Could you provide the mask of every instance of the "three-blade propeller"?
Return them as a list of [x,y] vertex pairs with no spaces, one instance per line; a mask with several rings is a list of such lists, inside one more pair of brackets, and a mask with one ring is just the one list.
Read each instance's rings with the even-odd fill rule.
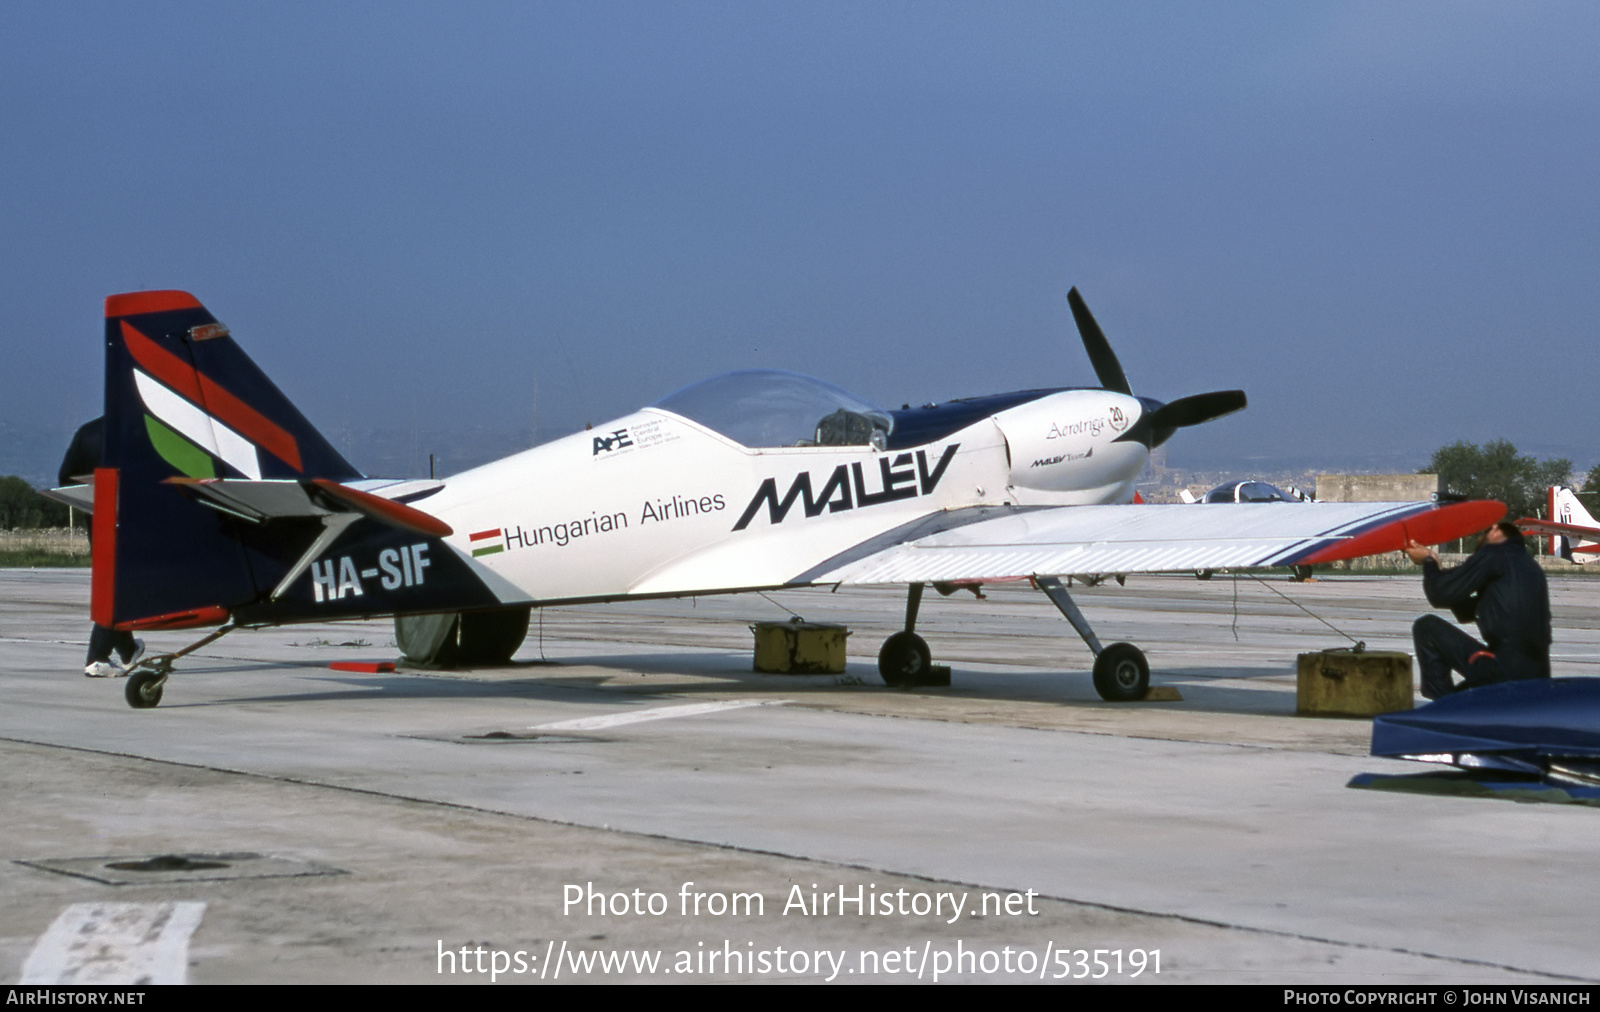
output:
[[[1145,409],[1138,422],[1121,436],[1119,440],[1137,440],[1152,448],[1161,445],[1178,429],[1203,423],[1245,408],[1248,402],[1243,390],[1224,390],[1190,395],[1164,404],[1151,398],[1139,397]],[[1102,387],[1109,391],[1132,395],[1132,391],[1121,365],[1104,334],[1075,286],[1068,292],[1068,301],[1088,356]]]

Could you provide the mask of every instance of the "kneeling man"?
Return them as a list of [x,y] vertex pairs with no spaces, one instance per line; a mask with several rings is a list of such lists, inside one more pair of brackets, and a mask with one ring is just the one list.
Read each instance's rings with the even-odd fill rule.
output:
[[[1550,677],[1551,615],[1545,573],[1526,550],[1522,533],[1513,523],[1501,522],[1486,530],[1475,553],[1458,567],[1442,568],[1434,550],[1411,541],[1404,550],[1409,559],[1424,566],[1424,591],[1431,606],[1450,609],[1461,623],[1475,620],[1486,643],[1481,643],[1437,615],[1424,615],[1413,624],[1415,650],[1421,674],[1421,695],[1431,700],[1459,691],[1502,681]],[[1455,685],[1451,671],[1462,673],[1464,682]]]

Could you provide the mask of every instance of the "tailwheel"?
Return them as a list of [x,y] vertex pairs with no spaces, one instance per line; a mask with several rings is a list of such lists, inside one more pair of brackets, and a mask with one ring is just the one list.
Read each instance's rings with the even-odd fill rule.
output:
[[136,669],[130,673],[125,688],[125,699],[130,706],[137,709],[154,708],[160,703],[164,686],[173,669],[175,662],[226,635],[238,626],[227,623],[199,640],[175,652],[145,657]]
[[899,687],[918,684],[927,677],[932,666],[931,653],[925,641],[914,633],[902,631],[891,635],[885,642],[880,650],[878,662],[880,674],[887,685]]
[[130,706],[137,709],[154,708],[160,703],[167,678],[166,672],[140,668],[128,677],[125,688],[125,699]]
[[1135,701],[1143,698],[1149,689],[1149,668],[1144,653],[1130,643],[1116,643],[1107,647],[1097,655],[1093,671],[1093,679],[1096,690],[1103,699],[1109,701]]

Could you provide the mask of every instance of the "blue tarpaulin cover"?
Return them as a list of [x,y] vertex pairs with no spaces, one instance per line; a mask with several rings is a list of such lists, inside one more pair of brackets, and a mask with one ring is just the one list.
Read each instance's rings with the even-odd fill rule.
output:
[[[1515,793],[1521,800],[1600,801],[1600,678],[1561,678],[1508,682],[1460,692],[1414,710],[1383,715],[1374,719],[1371,752],[1376,756],[1446,764],[1467,772],[1477,792]],[[1448,786],[1461,781],[1461,773],[1406,778],[1362,774],[1349,786],[1459,793]],[[1408,788],[1394,782],[1405,780],[1420,781]]]

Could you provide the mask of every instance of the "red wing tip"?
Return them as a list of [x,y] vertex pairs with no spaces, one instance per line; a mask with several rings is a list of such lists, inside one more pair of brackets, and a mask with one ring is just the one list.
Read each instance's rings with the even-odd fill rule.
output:
[[328,665],[331,670],[360,673],[368,673],[372,674],[390,672],[395,671],[395,664],[391,662],[333,662]]
[[177,290],[158,290],[110,295],[105,299],[105,314],[107,318],[120,317],[175,310],[204,308],[199,300],[189,293]]
[[1507,507],[1498,501],[1477,500],[1435,505],[1432,509],[1388,522],[1356,536],[1337,541],[1316,552],[1297,560],[1297,564],[1313,564],[1336,561],[1402,550],[1410,539],[1429,545],[1450,541],[1485,529],[1502,518]]

